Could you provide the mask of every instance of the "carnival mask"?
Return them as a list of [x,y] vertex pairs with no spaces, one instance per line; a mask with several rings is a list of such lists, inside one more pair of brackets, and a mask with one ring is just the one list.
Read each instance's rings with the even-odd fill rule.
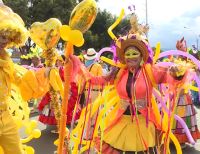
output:
[[127,50],[125,52],[125,59],[137,58],[141,56],[141,54],[137,49],[131,47],[127,48]]

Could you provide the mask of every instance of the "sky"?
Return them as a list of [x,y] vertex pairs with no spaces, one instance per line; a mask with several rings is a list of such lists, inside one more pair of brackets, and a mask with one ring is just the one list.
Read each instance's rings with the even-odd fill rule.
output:
[[[188,47],[195,45],[197,46],[197,41],[200,50],[200,0],[147,0],[148,19],[148,23],[150,27],[149,36],[150,43],[152,47],[156,45],[157,42],[161,42],[161,48],[165,50],[175,49],[176,41],[180,39],[184,36],[187,42]],[[99,0],[98,5],[101,10],[105,9],[115,15],[119,15],[122,7],[124,7],[126,14],[130,14],[134,12],[138,15],[139,23],[146,24],[146,0]]]

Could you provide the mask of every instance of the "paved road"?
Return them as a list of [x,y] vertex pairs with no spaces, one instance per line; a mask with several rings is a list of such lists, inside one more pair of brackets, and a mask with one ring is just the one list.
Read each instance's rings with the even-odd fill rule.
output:
[[[52,134],[51,131],[54,128],[50,127],[46,128],[46,126],[40,123],[39,122],[38,127],[41,131],[42,129],[42,136],[38,139],[36,139],[30,142],[29,145],[33,146],[35,150],[35,154],[53,154],[53,152],[54,150],[55,152],[56,148],[53,144],[53,143],[58,136],[57,134]],[[189,146],[184,149],[183,150],[183,154],[200,154],[200,139],[197,144],[193,147]],[[200,109],[197,109],[198,125],[200,129]],[[172,154],[176,154],[175,149],[172,147],[171,146]],[[32,115],[32,119],[37,119],[37,115]],[[22,132],[21,134],[23,134]]]

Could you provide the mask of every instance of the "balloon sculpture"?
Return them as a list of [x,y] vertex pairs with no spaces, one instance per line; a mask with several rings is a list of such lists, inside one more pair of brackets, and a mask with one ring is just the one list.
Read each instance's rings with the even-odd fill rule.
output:
[[71,72],[72,68],[71,62],[69,60],[69,55],[73,54],[73,45],[79,47],[83,45],[84,41],[82,33],[86,32],[90,27],[93,23],[96,17],[97,13],[97,6],[95,1],[93,0],[84,0],[76,6],[72,12],[69,23],[69,26],[65,25],[64,24],[60,30],[61,36],[61,38],[65,41],[67,41],[65,52],[65,55],[67,60],[65,66],[65,73],[64,71],[65,76],[64,95],[63,101],[62,104],[62,110],[61,123],[59,135],[59,143],[57,152],[58,154],[62,154],[63,152],[64,147],[63,147],[66,134],[66,118],[67,118],[65,113],[67,112],[68,100],[67,100],[69,93],[69,84],[73,77],[70,72]]
[[[58,19],[54,18],[50,18],[50,19],[43,23],[39,22],[36,22],[31,25],[30,32],[30,36],[33,41],[41,48],[43,49],[43,55],[45,59],[46,66],[47,68],[50,67],[54,66],[57,58],[57,52],[55,48],[60,38],[60,29],[62,25],[60,21]],[[58,70],[56,68],[52,68],[49,73],[49,79],[50,87],[49,92],[52,98],[50,103],[55,112],[55,117],[57,121],[58,127],[59,128],[60,109],[59,98],[57,94],[59,91],[61,95],[62,98],[63,96],[63,86],[62,81],[60,78]]]

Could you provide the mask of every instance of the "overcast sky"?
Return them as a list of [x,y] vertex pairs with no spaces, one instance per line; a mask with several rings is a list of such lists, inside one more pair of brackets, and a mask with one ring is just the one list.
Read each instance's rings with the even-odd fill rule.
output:
[[[151,46],[155,46],[156,43],[160,41],[162,48],[167,49],[175,49],[176,40],[180,39],[183,35],[186,38],[188,46],[190,46],[197,43],[197,38],[199,41],[199,49],[200,47],[200,36],[199,38],[200,30],[200,0],[148,0],[148,22],[150,26],[149,39],[151,43]],[[118,15],[123,6],[127,15],[134,11],[134,5],[135,7],[135,11],[139,18],[139,23],[145,23],[146,16],[145,5],[145,0],[99,0],[98,4],[101,10],[106,9],[112,13]],[[131,9],[128,9],[128,6],[132,6]]]

